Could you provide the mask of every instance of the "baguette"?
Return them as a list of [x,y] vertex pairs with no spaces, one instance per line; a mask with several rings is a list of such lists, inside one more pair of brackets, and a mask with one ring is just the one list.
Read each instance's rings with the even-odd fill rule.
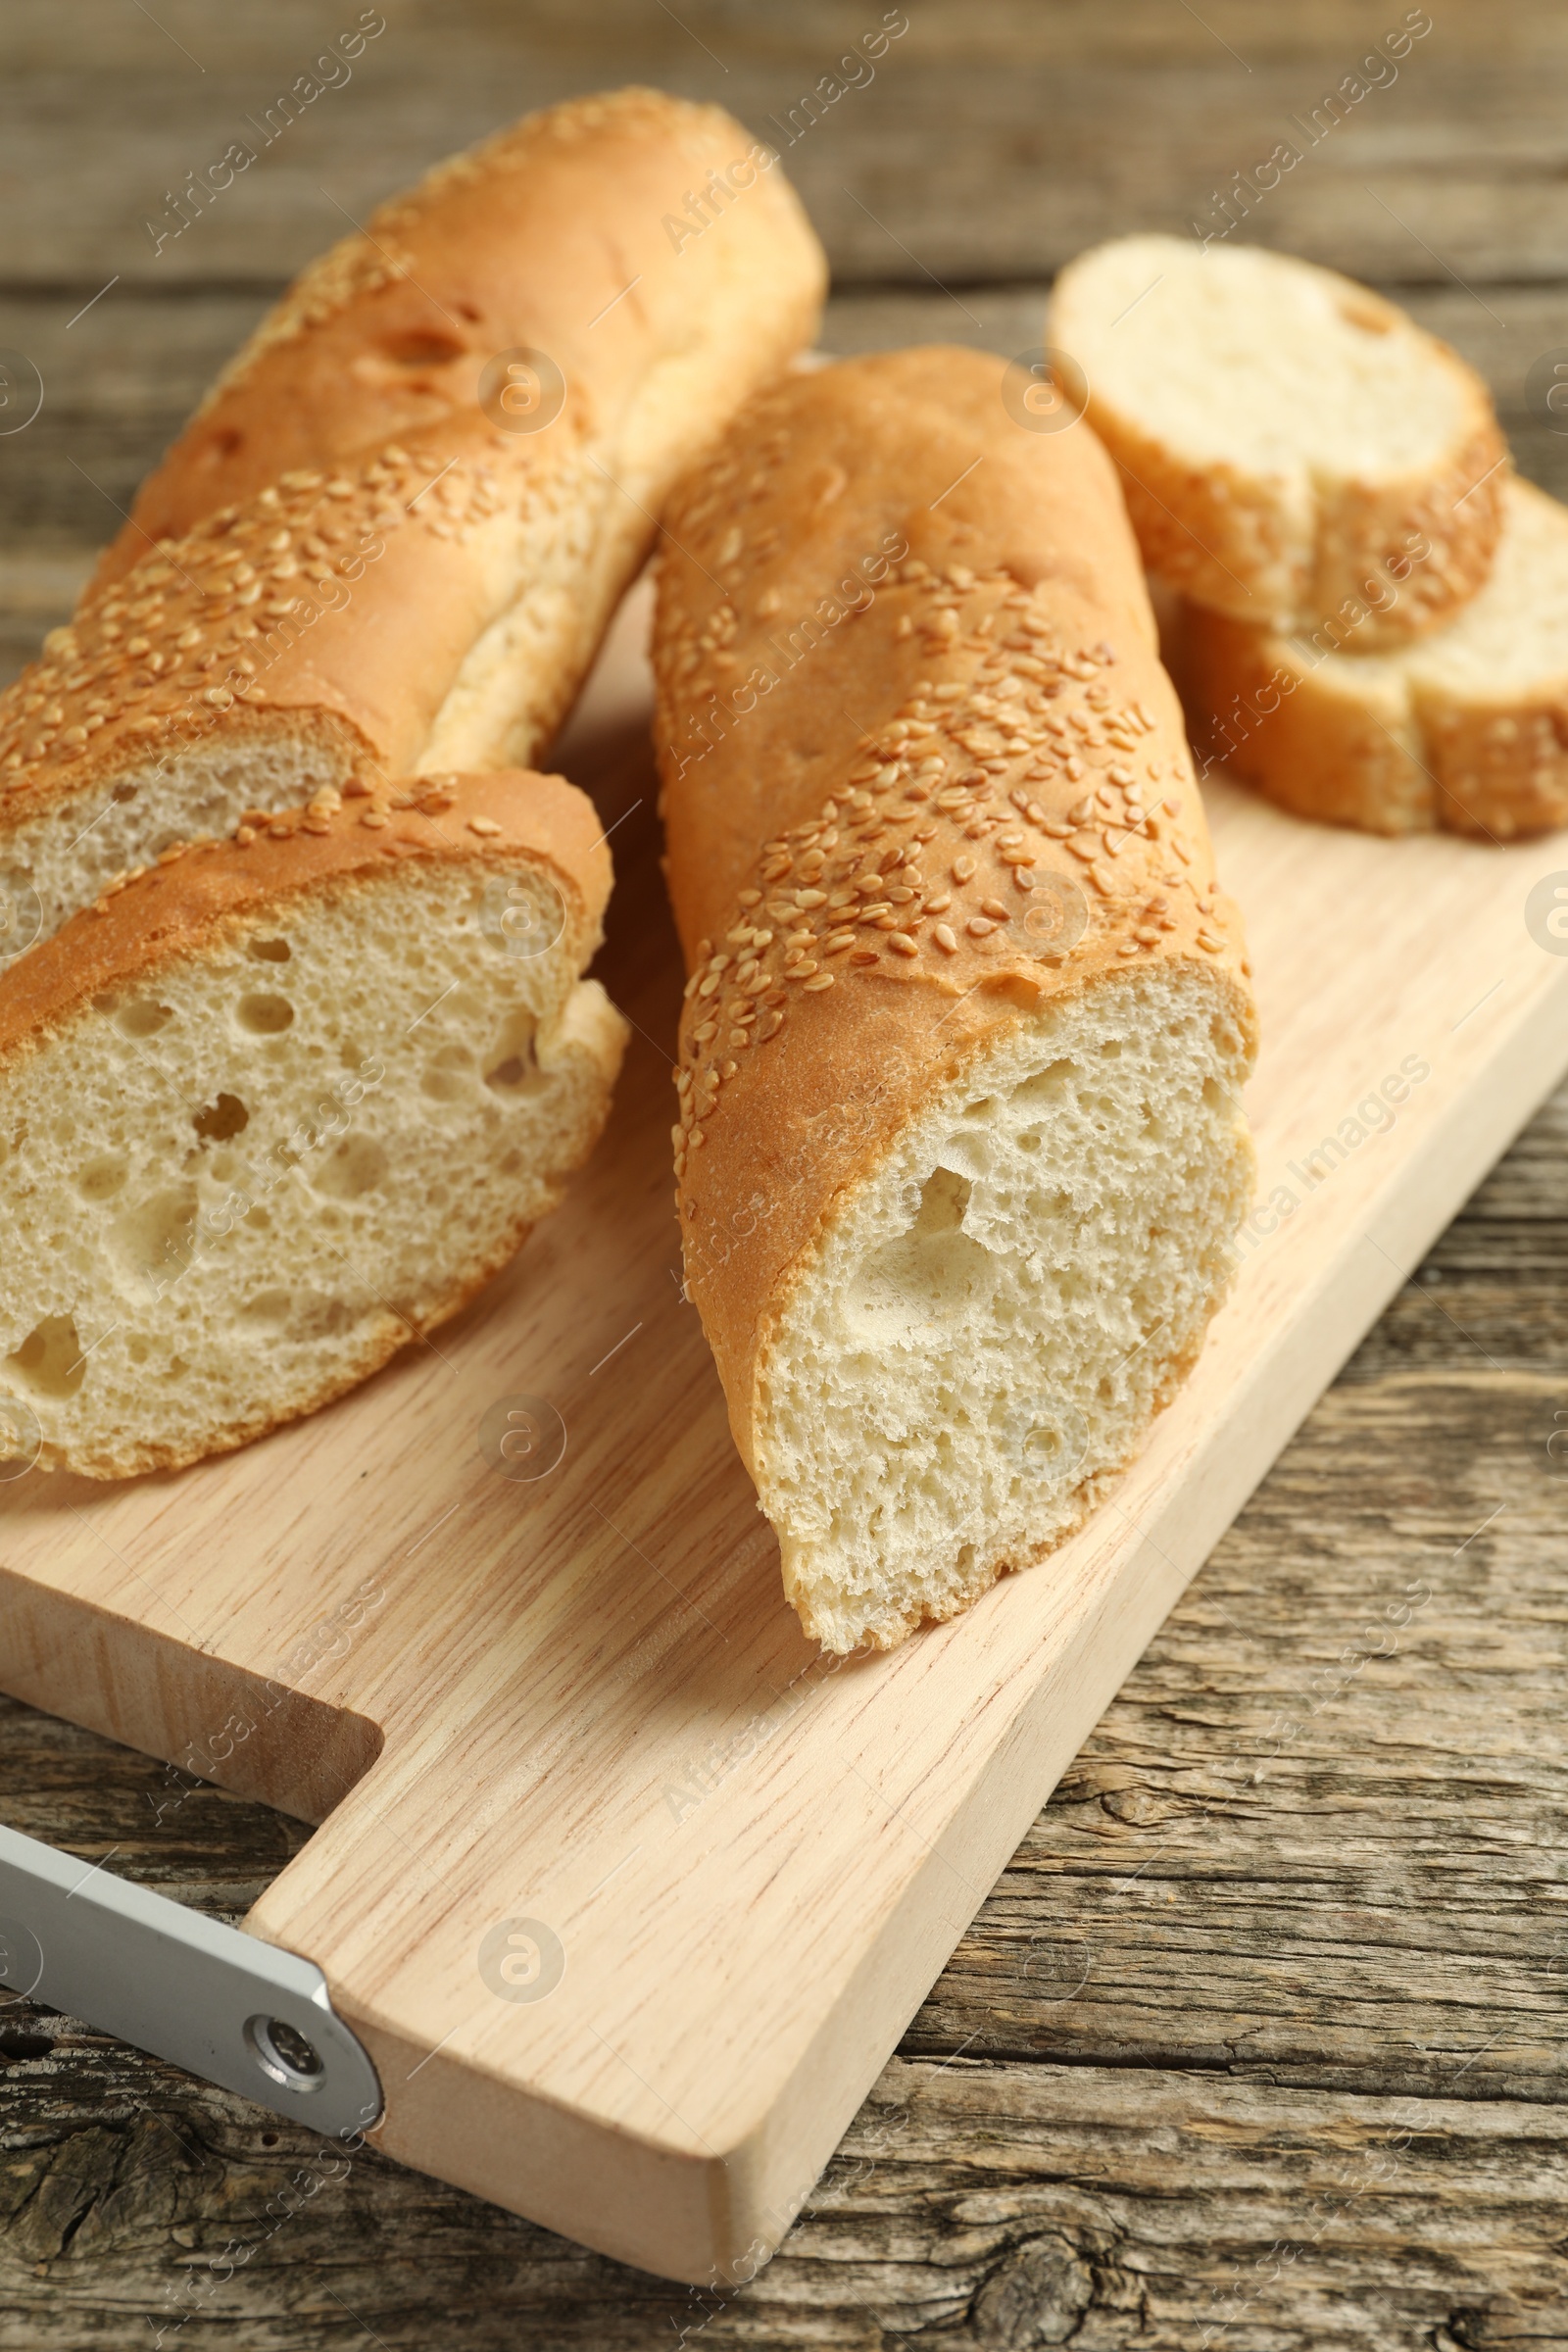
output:
[[1261,249],[1144,235],[1117,240],[1084,254],[1061,273],[1052,297],[1047,337],[1087,378],[1087,415],[1121,467],[1130,515],[1148,565],[1198,604],[1256,625],[1304,634],[1349,611],[1363,615],[1357,640],[1365,650],[1399,644],[1446,620],[1485,581],[1499,533],[1506,448],[1482,380],[1450,350],[1389,302],[1335,272]]
[[1196,745],[1296,814],[1387,835],[1439,828],[1499,841],[1568,824],[1568,510],[1531,485],[1510,478],[1505,488],[1503,533],[1489,582],[1447,626],[1399,653],[1361,655],[1327,631],[1312,639],[1283,638],[1188,604],[1176,614],[1172,660]]
[[[115,876],[193,834],[226,834],[247,807],[302,806],[321,789],[381,792],[391,778],[533,763],[574,696],[620,593],[645,557],[665,488],[742,402],[812,336],[823,285],[822,255],[782,174],[722,112],[635,90],[551,109],[445,166],[312,268],[258,331],[143,493],[74,618],[0,700],[0,878],[18,930],[46,936]],[[523,345],[545,359],[506,394],[541,402],[518,419],[480,379]]]
[[560,778],[499,773],[431,781],[417,806],[304,817],[290,811],[170,858],[76,916],[18,963],[0,1019],[0,1452],[102,1479],[170,1468],[239,1446],[337,1396],[452,1315],[515,1250],[598,1137],[626,1033],[598,983],[578,978],[597,943],[612,868],[592,804]]
[[941,348],[846,362],[760,395],[673,499],[661,564],[654,650],[669,883],[690,976],[681,1025],[675,1155],[687,1282],[713,1348],[736,1440],[780,1543],[785,1588],[808,1632],[829,1650],[889,1646],[1050,1552],[1105,1493],[1198,1355],[1253,1181],[1239,1094],[1253,1053],[1253,1014],[1238,919],[1216,886],[1201,807],[1112,466],[1086,425],[1046,437],[1019,428],[1004,410],[1003,362]]

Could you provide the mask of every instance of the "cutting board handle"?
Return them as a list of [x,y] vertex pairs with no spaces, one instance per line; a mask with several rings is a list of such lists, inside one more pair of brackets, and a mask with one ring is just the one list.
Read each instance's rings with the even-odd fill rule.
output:
[[324,2133],[352,2140],[374,2125],[382,2112],[381,2087],[371,2058],[333,2008],[322,1972],[309,1961],[16,1832],[0,1827],[0,2005],[35,1996],[96,2028]]

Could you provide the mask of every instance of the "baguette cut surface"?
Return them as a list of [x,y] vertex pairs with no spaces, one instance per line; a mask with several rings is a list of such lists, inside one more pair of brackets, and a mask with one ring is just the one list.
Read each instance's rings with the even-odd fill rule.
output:
[[1198,790],[1112,467],[1087,425],[1040,436],[1013,421],[1001,361],[942,348],[843,363],[761,395],[674,499],[662,564],[654,653],[670,883],[688,966],[674,1141],[687,1281],[715,1352],[736,1438],[780,1541],[785,1586],[808,1631],[831,1649],[890,1645],[1049,1552],[1094,1505],[1197,1356],[1252,1183],[1240,1093],[1254,1044],[1238,918],[1216,886]]
[[498,774],[446,780],[366,825],[353,803],[335,812],[242,827],[234,840],[192,848],[120,888],[25,957],[0,1006],[0,1384],[11,1442],[35,1432],[40,1463],[105,1478],[172,1467],[239,1445],[330,1399],[452,1315],[514,1253],[598,1138],[622,1050],[625,1024],[582,969],[596,946],[611,874],[591,803],[561,779]]
[[1452,351],[1382,297],[1333,271],[1256,247],[1144,234],[1095,248],[1064,269],[1052,295],[1047,338],[1087,380],[1087,414],[1120,466],[1130,514],[1149,567],[1207,607],[1258,625],[1304,631],[1355,612],[1362,649],[1400,643],[1444,621],[1484,582],[1498,536],[1506,447],[1483,383]]

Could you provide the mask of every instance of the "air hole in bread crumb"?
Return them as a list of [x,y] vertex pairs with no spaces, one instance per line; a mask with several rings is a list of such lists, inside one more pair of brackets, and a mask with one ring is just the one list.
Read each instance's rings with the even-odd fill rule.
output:
[[285,1290],[274,1289],[260,1294],[243,1303],[240,1312],[246,1319],[255,1322],[280,1324],[288,1318],[293,1304],[292,1294]]
[[275,937],[254,937],[247,943],[247,952],[253,958],[270,962],[281,963],[290,960],[292,951],[287,940]]
[[959,1173],[939,1165],[926,1181],[921,1191],[919,1211],[911,1231],[919,1237],[955,1231],[961,1228],[972,1191],[971,1182]]
[[65,1400],[77,1393],[85,1375],[86,1361],[71,1315],[56,1315],[43,1318],[6,1360],[7,1368],[34,1395]]
[[317,1193],[335,1200],[354,1200],[382,1184],[389,1168],[388,1156],[382,1145],[371,1137],[353,1134],[343,1137],[313,1172],[309,1180]]
[[252,1034],[266,1036],[279,1034],[291,1026],[295,1017],[294,1008],[286,998],[253,991],[242,998],[237,1004],[235,1017],[241,1027]]
[[179,1279],[191,1261],[198,1200],[193,1186],[168,1189],[127,1206],[115,1221],[114,1240],[123,1267],[137,1284],[141,1297],[160,1297]]
[[1013,1103],[1027,1106],[1052,1103],[1059,1097],[1065,1083],[1077,1076],[1077,1065],[1069,1058],[1059,1058],[1020,1083],[1013,1092]]
[[937,1166],[921,1187],[917,1211],[909,1228],[870,1252],[856,1272],[846,1300],[851,1327],[867,1343],[912,1342],[951,1323],[991,1293],[996,1271],[986,1247],[961,1229],[973,1189],[969,1179],[950,1167]]
[[194,1113],[192,1122],[195,1132],[206,1142],[224,1142],[240,1133],[249,1123],[249,1111],[242,1100],[232,1094],[220,1093],[214,1103]]
[[275,1289],[258,1294],[240,1307],[241,1317],[270,1330],[280,1338],[293,1343],[307,1343],[341,1337],[352,1330],[358,1318],[354,1309],[343,1300],[307,1290],[291,1291]]
[[541,1078],[534,1051],[535,1018],[530,1011],[519,1008],[507,1022],[495,1047],[496,1058],[485,1074],[485,1084],[495,1093],[515,1095],[541,1083]]
[[173,1016],[172,1008],[148,1000],[137,1000],[123,1006],[117,1015],[118,1025],[124,1035],[137,1039],[148,1037],[160,1032]]
[[101,1155],[83,1166],[78,1172],[75,1181],[77,1189],[83,1199],[94,1201],[107,1200],[121,1191],[126,1179],[127,1169],[124,1160],[117,1155]]

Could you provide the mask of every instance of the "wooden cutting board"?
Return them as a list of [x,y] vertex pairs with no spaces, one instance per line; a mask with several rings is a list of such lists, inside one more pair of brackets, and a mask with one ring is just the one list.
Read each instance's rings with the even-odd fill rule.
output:
[[598,795],[618,862],[604,977],[637,1027],[610,1132],[564,1207],[472,1309],[337,1406],[226,1459],[115,1487],[35,1472],[0,1487],[0,1683],[12,1693],[323,1826],[250,1914],[249,1929],[315,1961],[380,2072],[387,2106],[377,2142],[392,2155],[650,2271],[689,2280],[744,2278],[777,2240],[1029,1822],[1189,1579],[1360,1335],[1568,1063],[1568,939],[1550,929],[1559,873],[1568,910],[1568,841],[1501,850],[1438,839],[1390,844],[1299,824],[1223,784],[1210,796],[1223,874],[1248,917],[1266,1041],[1250,1099],[1263,1187],[1238,1283],[1195,1377],[1113,1499],[1055,1557],[885,1658],[823,1661],[781,1600],[776,1550],[736,1455],[695,1310],[682,1303],[668,1150],[678,962],[659,880],[636,600],[623,615],[561,760]]

